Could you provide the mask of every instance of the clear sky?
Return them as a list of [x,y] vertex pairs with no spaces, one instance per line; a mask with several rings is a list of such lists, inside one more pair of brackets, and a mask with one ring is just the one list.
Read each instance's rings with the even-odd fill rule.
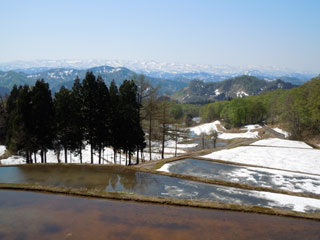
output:
[[260,65],[286,67],[297,70],[303,70],[320,71],[320,0],[181,0],[68,0],[0,0],[0,62],[19,60],[52,59],[84,59],[95,58],[99,59],[148,60],[199,64]]

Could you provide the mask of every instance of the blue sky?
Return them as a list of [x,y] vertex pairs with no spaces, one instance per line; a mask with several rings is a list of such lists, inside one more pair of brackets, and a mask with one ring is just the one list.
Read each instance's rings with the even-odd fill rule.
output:
[[312,0],[192,0],[123,0],[105,1],[93,0],[89,1],[79,0],[0,0],[0,62],[5,62],[17,60],[52,59],[83,59],[94,58],[101,59],[154,60],[170,62],[191,63],[197,64],[262,65],[285,67],[297,70],[308,70],[320,72],[320,0]]

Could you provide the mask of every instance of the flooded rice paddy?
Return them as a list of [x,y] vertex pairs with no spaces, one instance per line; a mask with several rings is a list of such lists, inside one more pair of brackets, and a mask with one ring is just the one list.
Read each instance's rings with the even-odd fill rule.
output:
[[148,196],[165,197],[191,200],[212,201],[226,203],[231,203],[260,206],[305,212],[320,212],[320,200],[267,192],[247,190],[210,184],[157,174],[138,171],[126,168],[107,167],[75,165],[37,165],[33,166],[24,166],[0,167],[0,183],[8,183],[35,184],[45,186],[63,187],[79,189],[92,189],[98,191],[134,193]]
[[320,176],[296,173],[285,171],[254,167],[248,167],[202,160],[189,158],[168,163],[163,166],[160,170],[168,172],[206,178],[215,179],[262,187],[266,187],[295,192],[300,192],[316,194],[320,194]]
[[222,239],[279,239],[283,240],[290,239],[320,239],[320,222],[316,221],[248,213],[171,206],[120,201],[104,200],[50,194],[16,191],[0,190],[0,239],[121,239]]

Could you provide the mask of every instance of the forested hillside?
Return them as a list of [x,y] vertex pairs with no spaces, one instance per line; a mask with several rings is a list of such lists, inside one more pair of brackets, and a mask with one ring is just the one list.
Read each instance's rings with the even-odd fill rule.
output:
[[[0,87],[2,90],[2,92],[0,88],[0,94],[5,93],[11,90],[14,85],[21,86],[25,84],[32,85],[39,79],[44,79],[48,84],[53,93],[59,90],[61,86],[65,86],[66,88],[71,89],[75,78],[78,77],[82,80],[85,76],[87,71],[91,72],[97,76],[101,76],[104,80],[106,84],[110,84],[114,80],[118,87],[120,86],[124,80],[137,78],[137,74],[129,69],[122,67],[117,67],[117,68],[106,66],[102,66],[100,67],[96,67],[85,70],[60,68],[52,69],[29,73],[14,71],[0,72]],[[152,77],[144,76],[150,82],[152,86],[161,86],[162,93],[168,92],[170,94],[188,85],[185,82]]]
[[205,82],[197,80],[191,81],[187,87],[177,92],[173,95],[173,99],[174,99],[181,103],[195,103],[200,104],[217,101],[218,100],[225,100],[238,97],[243,97],[251,95],[256,95],[268,91],[276,89],[289,89],[295,87],[293,84],[285,82],[281,80],[269,81],[263,80],[256,77],[243,75],[241,76],[229,79],[219,82]]
[[292,138],[298,139],[308,134],[314,135],[320,133],[320,76],[314,78],[310,81],[296,88],[288,90],[279,89],[262,94],[258,96],[249,96],[245,98],[237,98],[230,101],[222,101],[209,104],[201,108],[201,116],[204,121],[210,121],[221,118],[231,126],[240,126],[245,124],[256,123],[266,121],[271,124],[279,122],[285,123],[292,134]]

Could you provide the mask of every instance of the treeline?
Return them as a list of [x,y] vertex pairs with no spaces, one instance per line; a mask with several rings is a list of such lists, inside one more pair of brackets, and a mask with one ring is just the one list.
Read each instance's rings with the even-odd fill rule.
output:
[[68,150],[80,156],[80,160],[82,164],[82,151],[87,143],[91,146],[91,163],[93,163],[93,155],[96,151],[99,156],[99,163],[101,163],[103,148],[109,146],[114,149],[114,159],[116,163],[116,153],[122,151],[126,156],[126,164],[132,164],[131,159],[132,153],[137,152],[137,163],[139,163],[139,154],[146,146],[140,118],[141,102],[139,98],[138,88],[133,80],[125,80],[119,88],[112,82],[108,88],[101,77],[96,78],[92,72],[88,72],[82,82],[77,78],[74,83],[71,91],[63,87],[52,97],[49,85],[42,80],[38,80],[34,86],[14,86],[6,101],[0,101],[0,142],[4,143],[11,152],[25,155],[27,163],[33,163],[37,161],[36,157],[38,152],[40,153],[41,163],[46,163],[46,152],[52,149],[56,151],[59,163],[60,151],[64,150],[66,163]]
[[244,98],[237,98],[230,101],[222,101],[209,104],[201,108],[200,113],[202,120],[207,122],[222,118],[230,127],[238,127],[247,124],[259,123],[265,121],[270,124],[281,123],[285,123],[291,134],[292,138],[297,139],[309,134],[314,135],[320,133],[320,76],[319,76],[296,88],[288,90],[276,90],[257,96],[251,96]]

